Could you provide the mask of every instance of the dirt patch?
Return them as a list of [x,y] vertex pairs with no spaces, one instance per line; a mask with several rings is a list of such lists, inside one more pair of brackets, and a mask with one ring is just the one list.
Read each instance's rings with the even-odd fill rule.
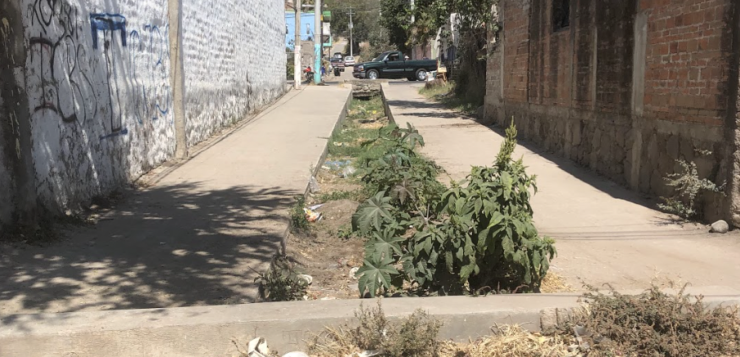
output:
[[357,280],[351,274],[352,268],[358,268],[362,265],[363,259],[364,243],[362,239],[351,236],[351,218],[359,204],[353,200],[344,199],[325,203],[317,211],[322,213],[323,219],[315,224],[310,234],[291,234],[288,239],[288,253],[297,263],[300,269],[306,274],[312,276],[313,280],[308,292],[309,299],[341,299],[358,298]]
[[389,124],[389,121],[387,117],[382,117],[382,118],[374,120],[365,120],[359,121],[358,126],[359,129],[367,129],[376,130],[381,128]]

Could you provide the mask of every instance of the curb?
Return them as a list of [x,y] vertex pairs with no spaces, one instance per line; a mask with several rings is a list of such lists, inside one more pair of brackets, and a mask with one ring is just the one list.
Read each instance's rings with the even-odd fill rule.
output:
[[[255,337],[264,337],[272,349],[283,353],[305,349],[305,343],[328,326],[336,326],[353,321],[355,311],[362,305],[374,306],[375,300],[333,300],[174,308],[142,310],[122,310],[57,314],[18,315],[0,318],[0,355],[4,357],[25,357],[172,356],[237,356],[238,352],[232,341],[242,346]],[[468,297],[388,298],[380,300],[386,316],[393,319],[406,316],[421,308],[444,323],[439,335],[442,340],[466,341],[488,335],[496,325],[519,325],[531,331],[553,328],[566,321],[581,307],[581,296],[576,294],[518,294],[481,297]],[[687,288],[686,294],[697,295],[700,290],[704,295],[704,302],[711,307],[740,305],[740,291],[724,287]],[[625,295],[640,294],[640,290],[625,293]]]

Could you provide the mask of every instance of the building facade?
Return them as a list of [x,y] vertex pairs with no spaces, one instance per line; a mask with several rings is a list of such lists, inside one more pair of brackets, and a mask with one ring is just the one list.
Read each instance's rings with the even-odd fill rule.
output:
[[734,0],[631,0],[609,1],[577,0],[502,0],[497,11],[502,30],[489,38],[496,45],[488,60],[485,111],[487,120],[506,125],[513,118],[522,136],[548,151],[561,155],[635,190],[657,196],[669,196],[672,191],[664,179],[665,175],[680,170],[677,160],[696,162],[700,176],[718,184],[727,183],[725,194],[706,194],[699,199],[706,219],[725,218],[740,227],[738,184],[738,73],[740,50],[739,3]]

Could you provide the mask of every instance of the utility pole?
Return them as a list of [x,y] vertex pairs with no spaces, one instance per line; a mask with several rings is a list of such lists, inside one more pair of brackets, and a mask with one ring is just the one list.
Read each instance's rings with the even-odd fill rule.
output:
[[352,7],[350,6],[349,16],[350,16],[349,26],[350,34],[350,56],[353,57],[353,15],[354,15]]
[[[315,20],[314,39],[315,62],[314,73],[314,81],[317,85],[321,83],[321,68],[323,40],[323,28],[321,18],[322,11],[321,0],[315,0],[314,9]],[[318,39],[316,38],[316,34],[319,34]]]
[[173,110],[176,141],[176,150],[175,154],[176,158],[181,160],[187,158],[188,154],[185,116],[184,97],[184,92],[185,88],[182,44],[182,0],[168,0],[169,29],[170,53],[170,68]]
[[295,24],[294,57],[294,89],[300,89],[302,78],[302,58],[301,33],[302,29],[301,18],[301,0],[294,0],[295,18]]

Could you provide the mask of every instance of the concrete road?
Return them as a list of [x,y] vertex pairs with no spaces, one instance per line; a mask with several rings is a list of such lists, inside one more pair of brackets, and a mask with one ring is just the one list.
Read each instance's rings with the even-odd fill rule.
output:
[[[558,257],[553,262],[552,270],[565,277],[574,288],[582,288],[582,281],[593,285],[610,284],[619,289],[639,289],[648,287],[653,279],[670,279],[676,282],[688,282],[696,286],[718,285],[740,289],[740,234],[712,235],[705,226],[675,224],[671,217],[656,210],[655,204],[622,187],[568,161],[542,152],[534,145],[521,141],[515,155],[523,157],[529,173],[536,174],[539,191],[534,197],[535,222],[540,232],[557,240]],[[416,126],[424,137],[427,144],[423,151],[445,169],[456,181],[468,175],[471,165],[487,165],[493,162],[503,140],[500,129],[494,130],[429,101],[418,94],[419,84],[404,82],[391,82],[383,85],[395,120],[403,127],[407,121]]]
[[296,196],[305,191],[313,167],[317,166],[336,123],[344,109],[350,93],[348,88],[310,86],[301,91],[293,91],[230,134],[215,138],[181,166],[162,167],[153,177],[151,187],[141,190],[108,211],[97,225],[69,232],[69,239],[42,247],[0,245],[0,316],[18,313],[55,312],[140,308],[151,308],[252,302],[257,298],[256,271],[262,272],[278,249],[288,227],[288,212]]

